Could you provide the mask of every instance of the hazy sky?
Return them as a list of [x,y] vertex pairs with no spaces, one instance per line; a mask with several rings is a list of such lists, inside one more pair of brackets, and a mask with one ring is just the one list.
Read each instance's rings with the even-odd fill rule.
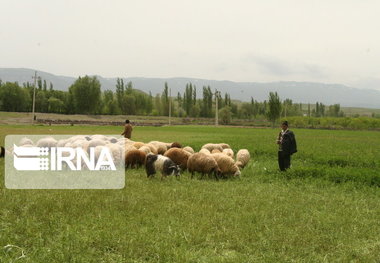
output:
[[106,77],[190,77],[221,80],[244,81],[279,81],[284,80],[331,82],[358,86],[367,81],[380,82],[380,0],[321,0],[317,1],[299,0],[229,0],[193,0],[189,1],[175,0],[102,0],[1,0],[0,31],[0,67],[20,67],[37,69],[59,75],[76,76],[87,74],[97,74]]

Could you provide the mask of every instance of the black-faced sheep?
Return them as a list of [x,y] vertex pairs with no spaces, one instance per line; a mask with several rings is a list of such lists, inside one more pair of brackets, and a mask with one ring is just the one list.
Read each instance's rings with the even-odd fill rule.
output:
[[239,150],[236,156],[236,165],[240,168],[242,169],[243,168],[247,165],[250,159],[250,154],[248,150],[246,149],[243,149]]
[[203,179],[204,174],[210,175],[213,174],[217,180],[221,172],[216,161],[212,156],[211,154],[206,154],[202,153],[198,152],[200,153],[195,153],[189,157],[188,161],[187,166],[188,171],[191,173],[191,177],[193,177],[195,171],[196,172],[201,173]]
[[125,167],[127,168],[131,167],[132,168],[138,168],[144,165],[145,163],[146,158],[146,154],[145,153],[141,151],[136,149],[131,149],[133,150],[128,151],[125,156]]
[[157,172],[161,172],[161,179],[165,176],[171,175],[180,176],[180,167],[174,163],[171,159],[165,156],[161,155],[157,155],[149,154],[146,159],[146,166],[145,164],[146,169],[147,177],[149,177],[153,175]]
[[230,157],[222,153],[214,153],[216,154],[212,154],[212,156],[216,161],[223,175],[231,175],[238,176],[240,175],[240,171],[234,160]]
[[182,149],[178,148],[171,148],[165,152],[164,156],[169,157],[172,161],[178,165],[179,165],[182,170],[186,170],[187,168],[187,163],[188,159],[191,155],[190,153]]

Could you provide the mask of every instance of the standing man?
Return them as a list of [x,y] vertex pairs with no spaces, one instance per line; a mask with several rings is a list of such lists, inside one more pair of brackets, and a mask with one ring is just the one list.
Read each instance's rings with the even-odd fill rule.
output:
[[278,159],[279,167],[281,171],[286,171],[286,169],[290,168],[290,165],[291,155],[297,152],[297,146],[295,136],[293,132],[288,129],[288,122],[284,121],[281,125],[282,130],[280,132],[277,141],[278,146],[279,144]]
[[131,125],[129,120],[127,120],[125,121],[124,132],[120,135],[124,135],[125,138],[130,139],[131,137],[132,129],[133,131],[132,125]]

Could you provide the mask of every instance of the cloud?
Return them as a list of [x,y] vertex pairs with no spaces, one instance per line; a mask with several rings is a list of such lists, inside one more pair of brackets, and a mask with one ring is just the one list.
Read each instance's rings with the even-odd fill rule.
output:
[[326,70],[319,66],[314,64],[304,63],[298,63],[290,60],[284,61],[284,60],[268,56],[264,56],[250,55],[243,59],[244,63],[250,64],[255,66],[260,73],[277,77],[303,77],[317,79],[325,79],[328,75],[326,72]]

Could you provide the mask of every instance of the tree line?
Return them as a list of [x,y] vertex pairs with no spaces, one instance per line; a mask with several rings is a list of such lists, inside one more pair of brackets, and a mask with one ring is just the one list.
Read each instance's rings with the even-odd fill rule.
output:
[[[307,110],[303,104],[295,103],[290,99],[281,100],[276,92],[271,92],[267,100],[260,102],[253,98],[248,102],[233,101],[228,93],[217,92],[209,86],[203,86],[200,90],[192,83],[186,84],[183,94],[179,92],[175,95],[170,94],[170,89],[166,82],[161,94],[152,95],[151,92],[147,93],[134,89],[132,82],[124,83],[123,79],[118,78],[115,85],[115,91],[110,90],[102,91],[100,81],[95,77],[84,76],[79,78],[71,85],[67,91],[54,90],[53,84],[47,84],[46,80],[38,78],[35,93],[35,112],[48,113],[77,114],[133,115],[169,116],[169,111],[173,117],[203,117],[207,118],[214,117],[217,109],[222,123],[228,124],[232,118],[247,119],[266,118],[274,122],[281,117],[298,116],[321,117],[325,116],[340,117],[344,116],[339,104],[331,105],[326,109],[325,105],[319,102],[312,106],[308,103]],[[32,108],[34,86],[28,82],[22,84],[7,82],[3,84],[0,79],[0,111],[30,112]],[[198,97],[200,91],[202,96]]]

